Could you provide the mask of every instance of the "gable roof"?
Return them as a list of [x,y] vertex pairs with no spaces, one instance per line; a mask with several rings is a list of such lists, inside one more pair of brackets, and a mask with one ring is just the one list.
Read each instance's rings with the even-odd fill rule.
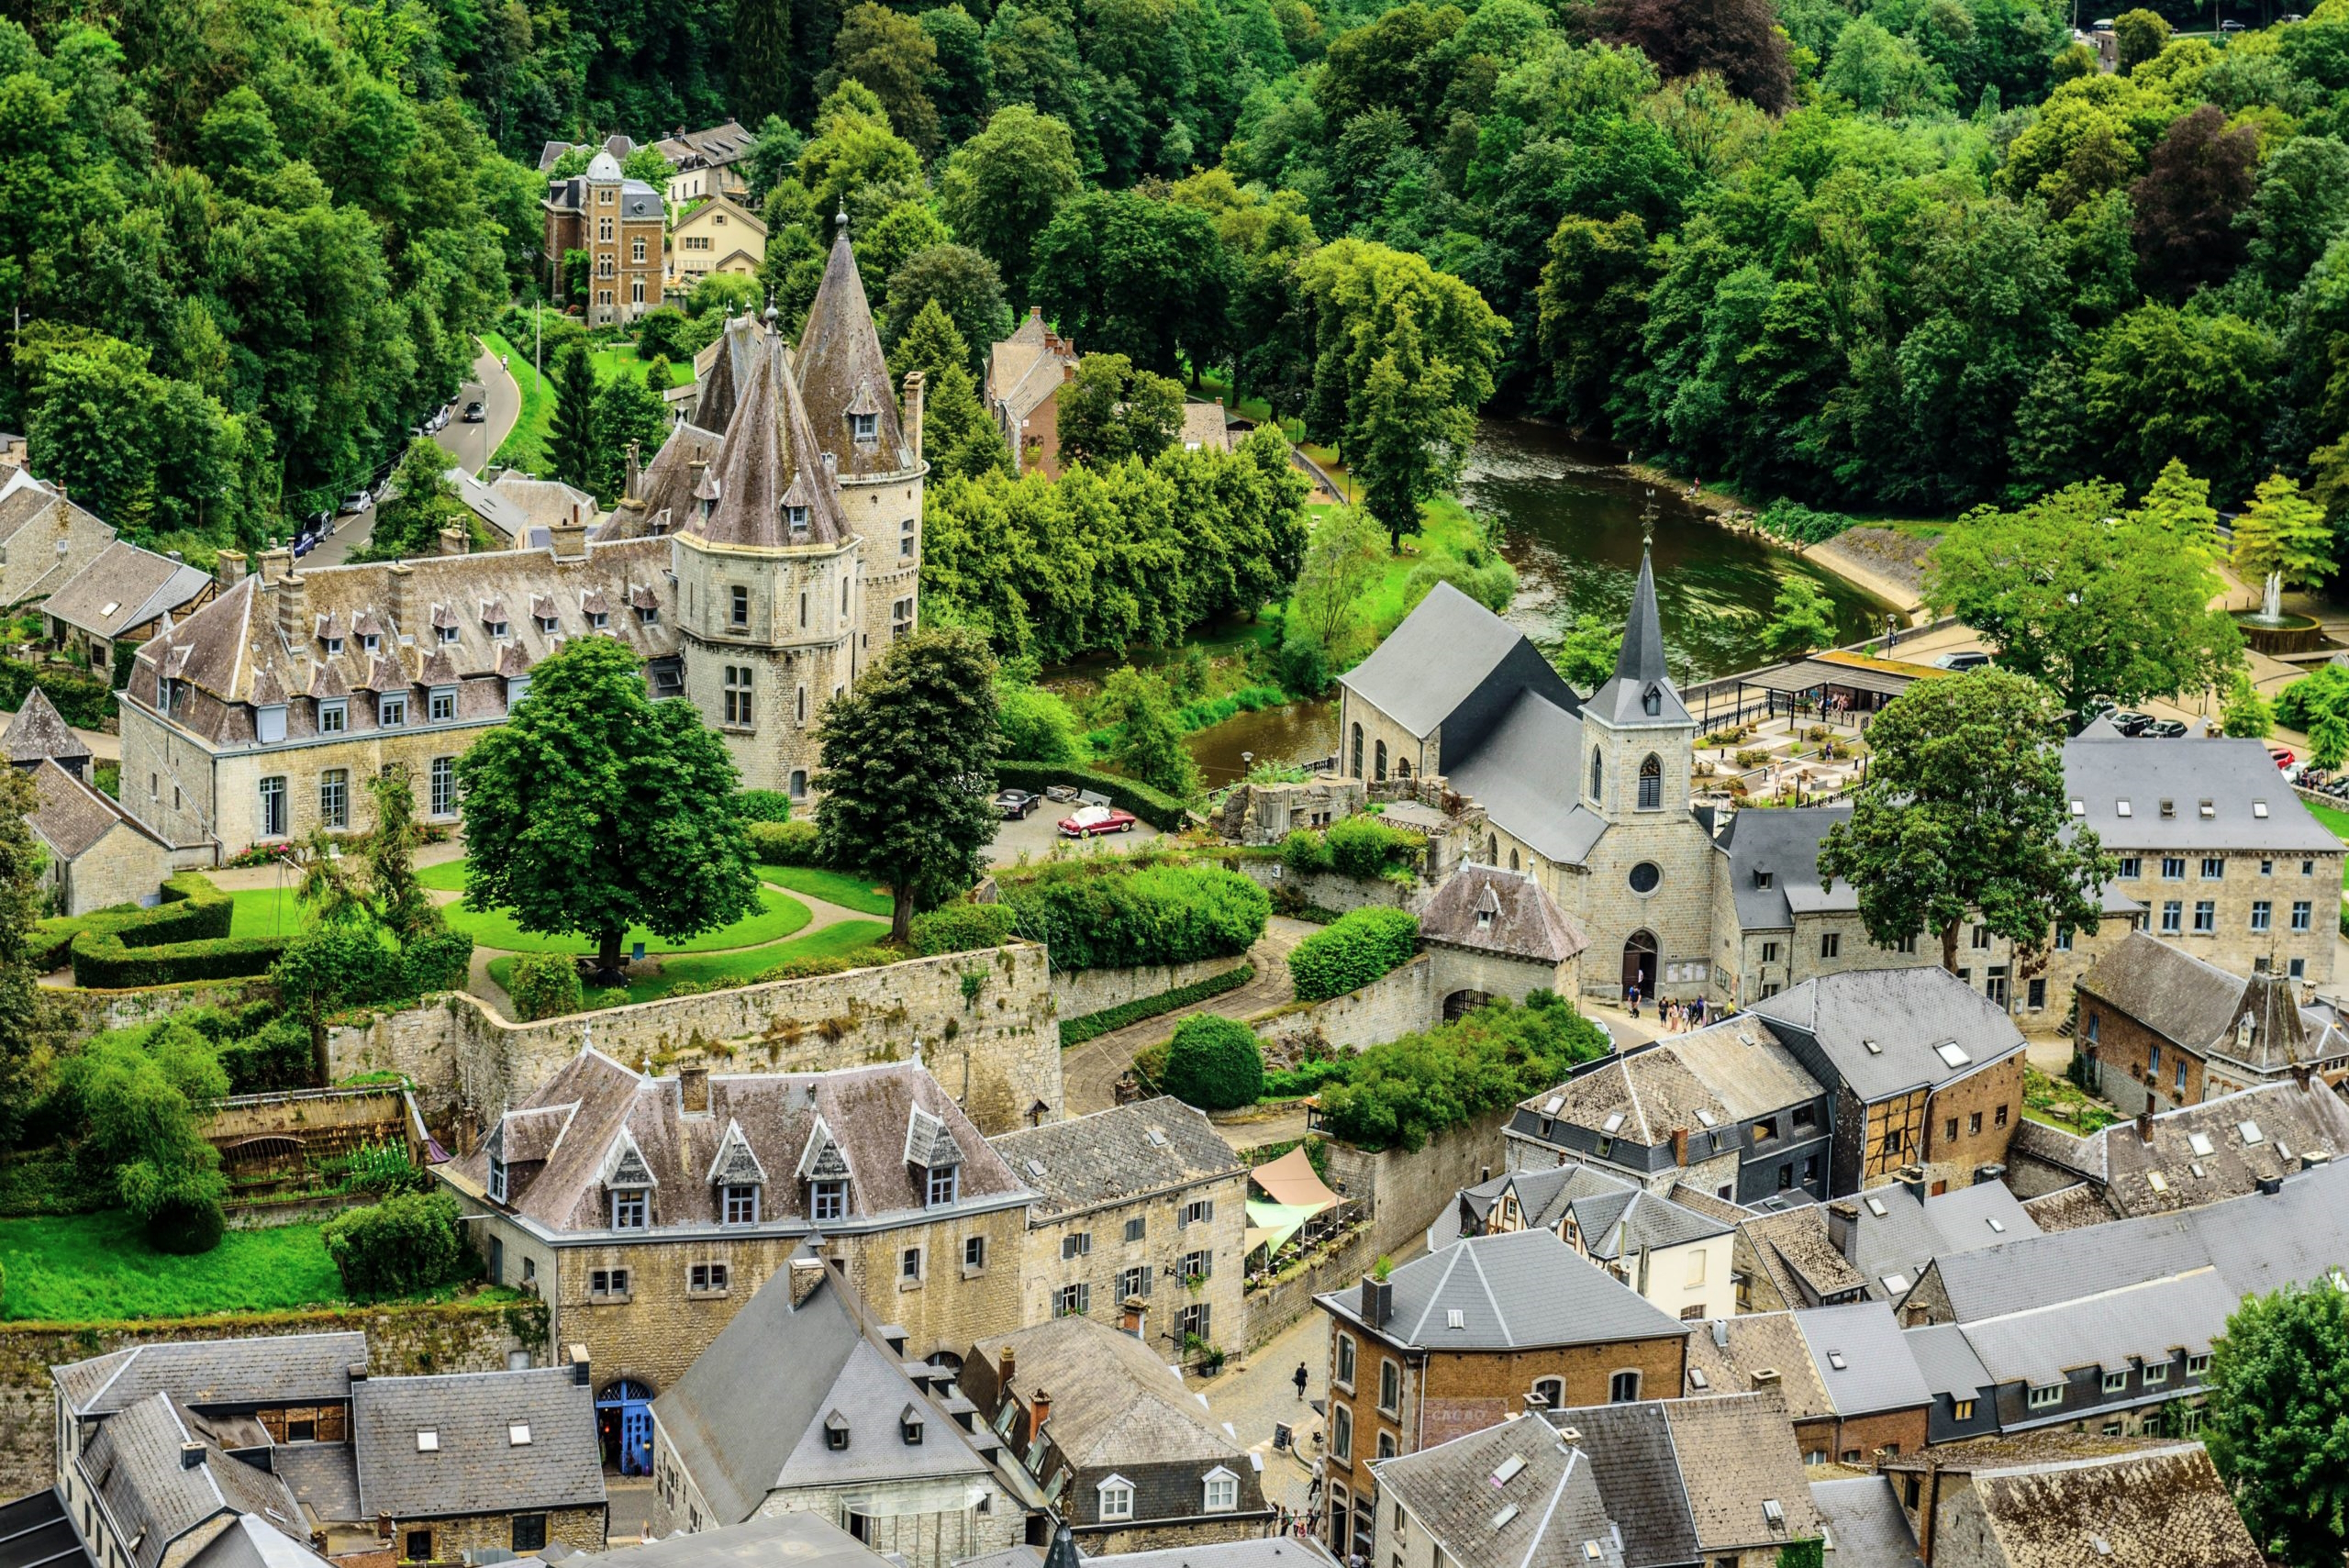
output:
[[1547,693],[1529,686],[1515,693],[1495,724],[1463,745],[1447,733],[1442,767],[1453,788],[1482,804],[1491,820],[1547,859],[1562,863],[1580,863],[1608,827],[1606,818],[1582,803],[1572,788],[1560,783],[1578,778],[1582,725],[1576,712]]
[[1871,1296],[1880,1301],[1903,1296],[1931,1260],[2038,1233],[2040,1227],[2002,1181],[1982,1181],[1938,1195],[1928,1195],[1921,1186],[1895,1182],[1834,1202],[1833,1212],[1851,1227],[1850,1256]]
[[1933,1398],[1888,1304],[1879,1300],[1812,1308],[1790,1314],[1809,1350],[1815,1372],[1837,1415],[1846,1418],[1881,1412],[1924,1407]]
[[1838,1568],[1922,1568],[1916,1540],[1889,1478],[1879,1473],[1850,1478],[1810,1482],[1810,1495],[1833,1548],[1830,1560]]
[[[1544,1229],[1469,1238],[1392,1271],[1392,1317],[1378,1331],[1396,1341],[1431,1351],[1488,1351],[1686,1337],[1691,1327],[1665,1314]],[[1316,1298],[1340,1316],[1360,1322],[1355,1297],[1337,1293]]]
[[30,771],[38,799],[37,808],[27,816],[27,821],[59,858],[71,862],[119,826],[159,846],[163,841],[107,796],[71,774],[52,760],[43,759]]
[[2115,1122],[2086,1140],[2101,1172],[2104,1201],[2116,1214],[2131,1217],[2176,1211],[2254,1193],[2260,1182],[2297,1173],[2304,1157],[2349,1158],[2349,1105],[2313,1078],[2309,1088],[2288,1079],[2154,1115],[2148,1123]]
[[1431,734],[1525,639],[1523,634],[1449,583],[1440,582],[1369,657],[1340,677],[1340,683],[1417,738]]
[[103,1418],[164,1391],[195,1407],[284,1403],[312,1404],[349,1398],[351,1368],[368,1364],[366,1336],[358,1330],[150,1343],[50,1369],[61,1399],[77,1418]]
[[[1596,691],[1586,709],[1614,728],[1687,726],[1692,721],[1671,679],[1664,648],[1650,551],[1643,548],[1631,609],[1613,676]],[[1649,714],[1646,705],[1653,696],[1658,711]]]
[[[2067,798],[2081,807],[2068,820],[2093,829],[2108,851],[2199,855],[2232,850],[2266,850],[2296,854],[2339,854],[2342,841],[2320,823],[2278,773],[2262,740],[2227,738],[2135,739],[2086,732],[2065,742],[2062,759]],[[2173,802],[2173,815],[2164,818],[2159,808],[2163,800]],[[2200,802],[2211,801],[2211,816],[2200,815]]]
[[[1767,1546],[1818,1536],[1817,1520],[1801,1462],[1783,1405],[1770,1393],[1748,1393],[1661,1401],[1700,1549],[1707,1552],[1736,1547]],[[1769,1503],[1776,1503],[1781,1519],[1769,1518]]]
[[[2103,1563],[2128,1563],[2133,1568],[2257,1568],[2265,1562],[2201,1443],[2136,1444],[2133,1451],[1990,1468],[1971,1468],[1973,1496],[2007,1561],[2017,1568],[2091,1568]],[[1933,1451],[1964,1463],[1962,1444],[1954,1450]]]
[[112,639],[171,612],[177,612],[213,587],[212,576],[200,569],[117,539],[51,594],[41,608],[46,616],[95,636]]
[[1032,1223],[1103,1206],[1130,1202],[1149,1194],[1241,1174],[1246,1167],[1202,1113],[1169,1095],[1158,1097],[997,1136],[989,1141],[1019,1179],[1040,1195],[1030,1212]]
[[0,747],[11,763],[29,763],[43,758],[86,761],[94,755],[91,749],[65,720],[44,692],[37,685],[28,688],[23,704],[0,735]]
[[[880,346],[844,219],[839,223],[823,275],[800,336],[796,359],[799,394],[817,439],[835,459],[841,477],[852,478],[905,472],[918,465],[918,457],[906,447],[889,370]],[[875,415],[876,439],[866,444],[851,439],[850,411]]]
[[1586,931],[1531,875],[1473,862],[1463,865],[1430,894],[1419,913],[1421,940],[1475,951],[1553,964],[1573,957],[1589,945]]
[[1740,1229],[1755,1254],[1755,1262],[1789,1307],[1805,1306],[1865,1291],[1867,1284],[1830,1238],[1825,1208],[1807,1202],[1775,1212],[1757,1213],[1741,1222]]
[[[364,1380],[352,1387],[351,1427],[362,1518],[385,1514],[403,1519],[597,1505],[606,1500],[593,1394],[570,1366]],[[419,1433],[434,1433],[434,1447],[426,1451]]]
[[1847,880],[1830,887],[1822,886],[1817,869],[1819,850],[1831,827],[1853,815],[1848,805],[1737,811],[1715,840],[1728,857],[1728,874],[1739,927],[1747,931],[1791,929],[1798,902],[1806,913],[1857,909],[1856,887]]
[[[1998,1006],[1939,966],[1845,972],[1814,978],[1751,1005],[1782,1037],[1792,1034],[1813,1043],[1854,1093],[1868,1103],[1922,1085],[1936,1087],[2022,1050],[2024,1041],[2011,1020]],[[1953,1043],[1964,1056],[1962,1061],[1948,1060],[1939,1048]]]
[[[129,1554],[136,1568],[156,1568],[172,1544],[200,1524],[221,1514],[255,1514],[289,1533],[306,1529],[299,1507],[280,1478],[229,1456],[200,1418],[160,1391],[119,1410],[105,1422],[74,1462],[104,1503],[127,1541],[137,1540]],[[201,1448],[198,1463],[185,1463],[183,1453],[191,1443]]]
[[2325,1039],[2331,1020],[2298,1006],[2293,981],[2280,974],[2237,975],[2140,929],[2132,929],[2077,983],[2082,993],[2106,1003],[2174,1044],[2265,1072],[2279,1072],[2293,1062],[2318,1059],[2309,1036]]
[[[1790,1420],[1800,1421],[1833,1415],[1837,1410],[1814,1365],[1808,1343],[1794,1310],[1740,1314],[1704,1322],[1687,1340],[1688,1385],[1685,1392],[1692,1397],[1774,1389]],[[1776,1373],[1774,1384],[1766,1375]]]
[[1571,1161],[1550,1170],[1512,1172],[1464,1190],[1446,1214],[1455,1224],[1448,1228],[1438,1222],[1443,1236],[1431,1243],[1443,1246],[1460,1238],[1456,1224],[1464,1210],[1482,1221],[1487,1218],[1504,1193],[1514,1193],[1523,1227],[1554,1230],[1571,1217],[1588,1255],[1604,1261],[1731,1233],[1731,1225],[1650,1192],[1628,1179]]
[[[1242,1448],[1210,1419],[1208,1410],[1170,1366],[1141,1340],[1089,1317],[1070,1315],[977,1341],[973,1351],[996,1368],[1007,1347],[1015,1352],[1015,1393],[1024,1396],[1039,1389],[1052,1396],[1051,1415],[1044,1434],[1075,1469],[1123,1469],[1162,1463],[1223,1463],[1253,1475]],[[998,1411],[982,1412],[992,1422]]]
[[1033,412],[1063,385],[1078,361],[1074,345],[1051,334],[1042,321],[1041,308],[1032,306],[1008,337],[991,345],[984,391],[1014,434]]
[[701,130],[681,130],[652,144],[672,165],[682,171],[697,167],[722,167],[748,155],[757,145],[757,136],[731,118],[722,124]]
[[1449,1561],[1464,1568],[1621,1568],[1626,1560],[1602,1498],[1595,1465],[1582,1449],[1539,1421],[1521,1419],[1499,1424],[1408,1455],[1373,1463],[1382,1502],[1390,1493],[1405,1506]]
[[[1555,1119],[1653,1148],[1669,1141],[1675,1130],[1687,1130],[1696,1145],[1707,1138],[1729,1139],[1741,1122],[1787,1110],[1820,1097],[1821,1089],[1765,1025],[1750,1015],[1739,1015],[1685,1035],[1663,1037],[1646,1048],[1622,1052],[1546,1093],[1520,1103],[1517,1118]],[[1791,1138],[1791,1127],[1780,1129],[1780,1138]]]
[[97,1568],[96,1561],[84,1545],[58,1487],[53,1485],[0,1504],[0,1568]]

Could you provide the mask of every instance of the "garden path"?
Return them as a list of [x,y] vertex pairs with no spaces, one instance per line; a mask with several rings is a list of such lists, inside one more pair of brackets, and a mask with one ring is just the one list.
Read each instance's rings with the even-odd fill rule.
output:
[[1139,1051],[1170,1038],[1182,1018],[1205,1011],[1240,1019],[1290,1002],[1295,995],[1286,961],[1290,949],[1320,928],[1308,922],[1275,916],[1247,956],[1257,973],[1247,984],[1207,1000],[1103,1035],[1063,1053],[1063,1092],[1069,1114],[1078,1117],[1115,1106],[1115,1085]]

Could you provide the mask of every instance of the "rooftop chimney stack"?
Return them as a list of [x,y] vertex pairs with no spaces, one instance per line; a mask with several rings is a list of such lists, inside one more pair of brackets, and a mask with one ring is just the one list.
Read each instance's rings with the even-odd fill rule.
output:
[[2152,1143],[2154,1135],[2154,1115],[2150,1104],[2146,1107],[2141,1110],[2135,1119],[2136,1129],[2142,1142]]
[[570,520],[553,525],[549,528],[551,555],[558,561],[581,562],[586,558],[586,524],[574,513]]
[[1364,1322],[1374,1329],[1383,1329],[1392,1317],[1392,1289],[1390,1282],[1368,1276],[1362,1281],[1359,1311]]
[[709,1073],[706,1062],[680,1066],[679,1074],[682,1108],[687,1114],[707,1114],[710,1108],[709,1093]]
[[206,1462],[206,1448],[202,1441],[189,1440],[182,1443],[180,1451],[182,1469],[193,1469],[202,1466]]
[[392,630],[396,635],[412,635],[408,614],[408,592],[414,569],[404,562],[395,562],[386,570],[384,612],[392,623]]
[[438,534],[439,552],[441,556],[461,556],[468,553],[468,543],[465,529],[452,526],[440,529]]
[[225,550],[217,552],[217,576],[223,587],[232,587],[247,574],[249,560],[245,552]]
[[922,448],[922,433],[926,373],[919,370],[907,372],[903,381],[902,410],[905,439],[913,458],[918,461]]
[[312,639],[306,610],[306,588],[303,576],[299,573],[288,572],[275,584],[280,632],[287,642],[296,649],[307,648]]
[[1041,1439],[1052,1409],[1052,1397],[1048,1392],[1039,1387],[1030,1397],[1030,1425],[1029,1434],[1029,1447],[1031,1453]]

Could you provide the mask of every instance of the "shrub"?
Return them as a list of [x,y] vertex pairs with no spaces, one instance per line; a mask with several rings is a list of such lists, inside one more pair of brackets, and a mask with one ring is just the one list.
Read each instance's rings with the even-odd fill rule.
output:
[[131,905],[117,906],[80,917],[41,921],[29,935],[30,962],[44,973],[65,965],[76,939],[84,932],[120,934],[127,947],[149,947],[228,938],[233,917],[233,904],[228,895],[197,873],[184,873],[168,879],[161,886],[161,903],[150,908]]
[[507,977],[507,989],[520,1022],[578,1013],[584,1006],[584,994],[575,962],[570,955],[558,953],[529,953],[517,955]]
[[[789,961],[771,967],[755,974],[748,984],[755,984],[804,979],[844,973],[860,965],[852,962],[844,955],[818,955]],[[680,986],[669,992],[671,995],[689,994],[685,987]],[[702,988],[707,989],[727,988],[722,981]]]
[[781,866],[813,866],[818,864],[818,827],[812,820],[791,821],[752,821],[748,829],[754,858],[759,863]]
[[1016,935],[1017,911],[1008,904],[956,901],[915,917],[910,925],[910,940],[916,952],[925,956],[996,947]]
[[1067,784],[1097,794],[1160,831],[1178,831],[1189,824],[1188,812],[1183,802],[1138,780],[1078,766],[1016,761],[998,761],[995,769],[998,788],[1020,788],[1041,795],[1051,785]]
[[178,1255],[198,1255],[217,1248],[226,1233],[226,1216],[219,1199],[205,1193],[190,1191],[169,1194],[158,1201],[145,1221],[146,1239],[159,1251]]
[[1066,701],[1054,692],[1030,685],[1009,685],[998,689],[998,721],[1007,757],[1035,763],[1070,764],[1082,762],[1087,751],[1079,722]]
[[1261,1095],[1264,1075],[1261,1049],[1252,1031],[1240,1021],[1212,1014],[1197,1014],[1185,1019],[1176,1029],[1169,1043],[1163,1084],[1167,1092],[1202,1110],[1231,1109],[1253,1104]]
[[1270,914],[1270,896],[1252,880],[1219,865],[1089,863],[1052,869],[1032,882],[1007,885],[1003,901],[1019,912],[1020,931],[1046,942],[1056,970],[1183,963],[1243,954],[1261,936]]
[[1366,908],[1352,911],[1320,932],[1304,940],[1292,950],[1288,960],[1298,1001],[1321,1001],[1358,989],[1410,960],[1416,954],[1419,923],[1415,915],[1395,908]]
[[1280,845],[1282,862],[1290,873],[1300,875],[1332,870],[1334,862],[1325,835],[1321,832],[1308,828],[1295,828],[1286,835]]
[[61,1088],[88,1120],[92,1139],[113,1168],[114,1186],[125,1207],[150,1229],[150,1240],[162,1251],[202,1251],[217,1243],[224,1223],[217,1215],[224,1186],[217,1152],[195,1130],[202,1111],[227,1092],[229,1083],[212,1042],[181,1020],[168,1018],[146,1028],[99,1034],[61,1066]]
[[1325,843],[1334,870],[1345,875],[1364,880],[1379,877],[1388,871],[1411,866],[1427,843],[1423,835],[1387,825],[1368,815],[1355,815],[1338,821],[1328,831]]
[[1325,1131],[1362,1147],[1418,1149],[1428,1137],[1531,1096],[1562,1081],[1573,1065],[1604,1056],[1610,1048],[1607,1037],[1562,997],[1536,990],[1520,1008],[1499,1002],[1435,1029],[1369,1048],[1349,1061],[1345,1079],[1321,1088],[1319,1122]]
[[465,1254],[459,1226],[460,1209],[455,1198],[444,1193],[404,1194],[338,1215],[321,1229],[320,1237],[350,1295],[363,1299],[418,1293],[445,1283],[462,1271]]
[[791,820],[791,799],[786,792],[765,789],[743,789],[735,793],[734,803],[737,816],[746,823],[781,824]]
[[474,944],[472,936],[446,929],[413,936],[400,953],[400,985],[403,995],[418,996],[437,991],[463,989],[469,978]]
[[1853,520],[1843,514],[1816,510],[1788,498],[1780,498],[1763,511],[1755,521],[1764,531],[1788,541],[1804,544],[1818,543],[1833,538],[1853,526]]
[[244,1094],[313,1086],[313,1043],[307,1029],[298,1018],[285,1017],[273,1019],[254,1032],[223,1044],[219,1059],[228,1076],[230,1093]]
[[1109,1032],[1233,990],[1253,979],[1255,972],[1252,964],[1243,963],[1239,967],[1189,984],[1063,1021],[1059,1027],[1061,1046],[1066,1049]]
[[266,974],[288,945],[288,938],[227,938],[128,949],[119,934],[85,932],[76,938],[72,949],[74,984],[90,989],[125,989],[168,985],[203,980]]
[[1351,1075],[1353,1057],[1328,1057],[1305,1060],[1289,1069],[1269,1069],[1265,1072],[1262,1097],[1268,1098],[1290,1097],[1317,1093],[1330,1084],[1346,1082]]

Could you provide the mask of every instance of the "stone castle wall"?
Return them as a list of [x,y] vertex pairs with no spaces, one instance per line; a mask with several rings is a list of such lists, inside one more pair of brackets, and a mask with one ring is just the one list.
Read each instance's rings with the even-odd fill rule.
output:
[[1268,1044],[1288,1051],[1314,1038],[1335,1050],[1359,1050],[1431,1027],[1440,1020],[1442,999],[1435,987],[1433,957],[1424,952],[1376,980],[1354,991],[1321,1002],[1277,1010],[1251,1021]]
[[1064,1021],[1192,984],[1238,968],[1248,962],[1245,954],[1171,965],[1151,965],[1057,972],[1050,976],[1050,992],[1058,1019]]

